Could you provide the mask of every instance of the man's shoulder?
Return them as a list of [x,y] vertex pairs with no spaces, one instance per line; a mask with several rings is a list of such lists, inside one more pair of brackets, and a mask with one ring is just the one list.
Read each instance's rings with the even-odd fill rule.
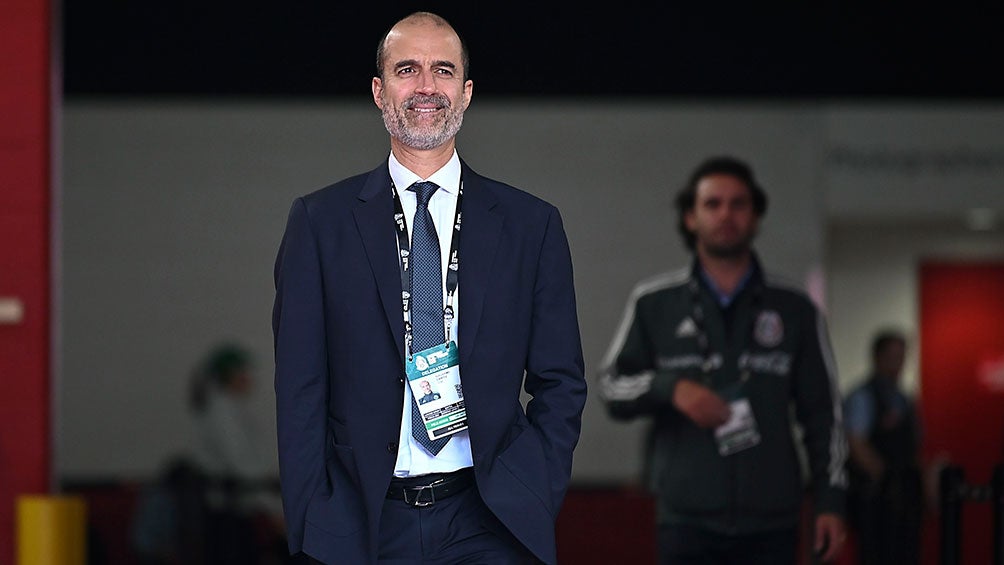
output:
[[538,210],[549,213],[556,207],[550,202],[527,189],[519,188],[506,182],[482,175],[476,172],[464,163],[464,172],[465,193],[470,190],[484,191],[495,198],[504,206],[524,210]]
[[[380,167],[376,169],[347,177],[327,185],[302,194],[294,199],[293,206],[301,205],[309,216],[315,217],[320,216],[331,218],[350,211],[358,205],[368,183],[371,183],[379,178],[374,179],[374,175],[379,175]],[[389,173],[386,173],[386,179],[388,190],[390,181]],[[386,166],[382,165],[385,172]],[[373,192],[371,187],[369,192]]]
[[631,300],[635,302],[645,300],[675,300],[679,294],[685,292],[691,279],[691,268],[683,267],[678,269],[649,276],[638,281],[634,286],[631,292]]
[[763,283],[765,291],[785,300],[810,308],[815,309],[815,304],[810,297],[804,286],[787,276],[769,272],[764,272],[763,277]]
[[873,413],[876,400],[869,380],[861,381],[848,390],[843,399],[843,409],[845,419],[852,428],[857,427],[859,428],[863,418],[869,417],[867,415]]
[[318,202],[324,202],[329,200],[347,198],[356,196],[361,188],[374,171],[369,171],[347,177],[322,187],[313,190],[303,195],[302,198],[309,203]]

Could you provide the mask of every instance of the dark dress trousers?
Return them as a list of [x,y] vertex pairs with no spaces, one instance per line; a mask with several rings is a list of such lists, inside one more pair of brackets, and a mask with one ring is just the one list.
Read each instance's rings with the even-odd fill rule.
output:
[[[290,551],[302,551],[327,563],[375,563],[382,507],[395,464],[404,395],[404,333],[401,280],[388,168],[385,162],[371,172],[352,177],[293,201],[275,266],[276,295],[273,314],[280,477]],[[533,195],[481,176],[461,162],[464,187],[459,252],[459,360],[478,493],[500,522],[544,563],[555,563],[554,523],[569,483],[574,448],[578,440],[586,391],[568,242],[557,209]],[[525,412],[519,399],[522,385],[531,397]]]

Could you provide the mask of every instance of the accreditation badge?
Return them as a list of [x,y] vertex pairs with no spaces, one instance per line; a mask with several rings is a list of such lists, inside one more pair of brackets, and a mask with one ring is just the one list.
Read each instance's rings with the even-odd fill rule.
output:
[[420,414],[425,425],[430,439],[439,439],[467,429],[466,409],[459,374],[459,356],[456,343],[452,341],[447,344],[442,344],[414,353],[406,365],[407,377]]
[[727,456],[750,448],[760,443],[760,436],[750,403],[746,397],[730,402],[731,414],[729,420],[724,424],[715,429],[715,435],[720,455]]

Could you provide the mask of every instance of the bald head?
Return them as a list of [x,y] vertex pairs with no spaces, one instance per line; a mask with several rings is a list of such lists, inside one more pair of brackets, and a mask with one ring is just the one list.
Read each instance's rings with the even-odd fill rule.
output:
[[398,35],[405,29],[409,27],[428,26],[449,30],[455,37],[460,46],[461,51],[462,79],[466,81],[469,76],[469,57],[466,45],[456,31],[445,18],[433,13],[421,11],[413,13],[401,19],[385,32],[379,42],[376,54],[376,61],[377,77],[384,79],[386,59],[386,51],[389,40]]

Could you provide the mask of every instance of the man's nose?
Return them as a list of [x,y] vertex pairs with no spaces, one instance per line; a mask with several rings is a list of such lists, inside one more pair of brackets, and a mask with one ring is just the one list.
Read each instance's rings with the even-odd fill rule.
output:
[[422,73],[416,91],[426,94],[432,94],[437,90],[435,76],[431,73]]

